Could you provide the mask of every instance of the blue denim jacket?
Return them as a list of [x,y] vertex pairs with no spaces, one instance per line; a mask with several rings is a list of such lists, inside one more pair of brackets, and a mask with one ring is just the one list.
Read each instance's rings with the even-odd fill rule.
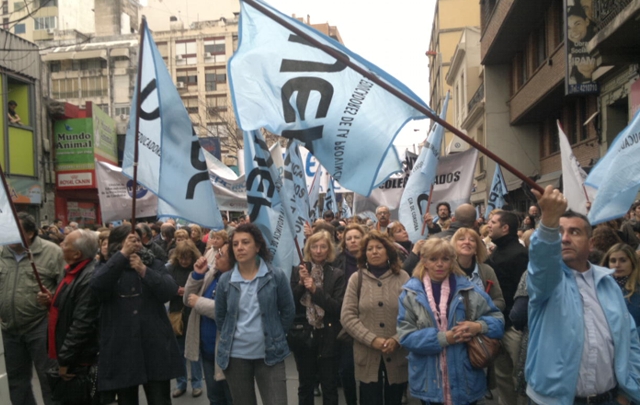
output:
[[[295,307],[292,293],[286,275],[280,270],[267,265],[269,273],[259,279],[258,290],[258,297],[261,313],[265,339],[265,364],[271,366],[284,360],[290,352],[286,339],[286,333],[292,325],[295,314]],[[240,302],[240,286],[236,283],[230,281],[232,272],[237,270],[237,264],[232,270],[223,274],[220,278],[216,292],[216,307],[215,312],[216,320],[219,330],[219,341],[217,346],[216,359],[217,364],[224,370],[227,368],[236,328]]]

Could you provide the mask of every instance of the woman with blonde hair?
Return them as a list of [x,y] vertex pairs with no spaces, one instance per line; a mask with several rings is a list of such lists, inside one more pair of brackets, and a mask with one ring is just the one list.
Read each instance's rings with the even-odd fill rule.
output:
[[407,380],[407,352],[400,346],[398,334],[396,330],[396,319],[398,315],[398,296],[402,289],[402,285],[409,279],[409,275],[402,270],[397,251],[393,243],[384,233],[374,230],[363,238],[358,259],[358,271],[349,280],[342,307],[341,320],[342,326],[354,339],[355,378],[360,381],[360,403],[370,405],[400,405]]
[[504,331],[504,320],[501,312],[478,286],[469,281],[458,265],[454,247],[446,240],[433,238],[426,241],[421,250],[421,260],[414,270],[412,277],[404,286],[399,300],[400,306],[397,325],[400,342],[409,352],[409,385],[411,394],[425,403],[434,404],[459,405],[474,404],[486,394],[486,378],[482,369],[472,368],[466,343],[480,333],[495,339],[502,338]]
[[212,230],[209,235],[204,255],[206,258],[209,266],[213,267],[215,264],[215,258],[217,254],[224,244],[228,243],[229,238],[228,234],[226,230],[214,231]]
[[189,224],[190,233],[190,237],[193,242],[200,252],[202,254],[206,253],[205,252],[206,245],[202,240],[202,238],[203,234],[202,229],[199,225],[195,224]]
[[292,329],[288,332],[288,343],[294,355],[299,376],[298,396],[300,405],[314,405],[314,385],[319,381],[322,388],[323,401],[325,405],[338,405],[337,375],[339,362],[337,336],[340,331],[340,313],[346,285],[343,271],[330,265],[335,260],[336,254],[331,235],[326,231],[322,230],[311,235],[307,240],[304,247],[304,261],[297,272],[292,272],[290,283],[296,307],[296,315]]
[[601,265],[614,269],[613,277],[621,288],[629,311],[633,318],[638,328],[640,328],[640,260],[637,254],[632,247],[624,243],[618,243],[611,247],[607,252],[601,261]]
[[457,254],[457,264],[470,281],[488,294],[496,306],[502,311],[505,307],[505,301],[496,275],[493,269],[488,265],[484,263],[488,257],[488,253],[480,236],[472,228],[460,228],[452,237],[451,242]]
[[[177,294],[169,301],[169,316],[172,322],[183,362],[187,362],[184,357],[185,351],[185,336],[191,311],[191,307],[184,305],[183,298],[186,284],[192,271],[194,270],[194,265],[201,256],[200,252],[190,238],[177,243],[171,254],[167,268],[168,272],[172,276],[179,287]],[[191,379],[192,393],[193,397],[199,397],[202,393],[202,363],[199,359],[197,362],[191,361]],[[172,397],[176,398],[183,395],[186,391],[187,387],[187,374],[176,379],[177,383],[176,388],[172,393]],[[176,240],[178,233],[182,230],[176,231]]]

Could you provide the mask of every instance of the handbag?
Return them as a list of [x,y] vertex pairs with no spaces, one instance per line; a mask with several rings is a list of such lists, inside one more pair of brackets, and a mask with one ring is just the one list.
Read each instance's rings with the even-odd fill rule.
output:
[[[346,331],[343,327],[335,339],[346,344],[353,344],[354,340],[352,336]],[[357,293],[357,297],[356,308],[358,308],[361,293],[362,285],[362,281],[363,277],[361,269],[358,269],[358,278]]]
[[97,370],[97,365],[83,366],[73,368],[69,373],[75,375],[75,377],[67,381],[59,376],[59,368],[56,366],[46,371],[47,379],[50,387],[52,400],[66,404],[74,404],[83,405],[90,404],[96,392]]
[[312,349],[316,348],[318,344],[317,337],[313,326],[305,319],[304,321],[295,322],[289,330],[287,334],[287,342],[291,349],[291,350],[296,351]]
[[[483,369],[490,366],[499,353],[501,348],[501,340],[490,338],[482,334],[478,334],[469,341],[467,343],[468,356],[473,367],[479,369]],[[464,291],[463,294],[466,313],[466,319],[469,321],[473,321],[470,316],[470,305],[468,291]]]
[[177,312],[171,312],[167,315],[169,315],[169,319],[173,329],[175,335],[178,336],[182,336],[184,332],[184,326],[182,314],[182,310]]

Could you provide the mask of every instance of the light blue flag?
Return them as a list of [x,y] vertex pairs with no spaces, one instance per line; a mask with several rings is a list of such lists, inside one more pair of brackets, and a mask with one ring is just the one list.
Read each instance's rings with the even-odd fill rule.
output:
[[304,234],[304,224],[309,222],[309,198],[306,186],[306,178],[301,156],[298,147],[298,141],[294,140],[289,143],[284,160],[284,170],[283,195],[289,216],[289,220],[293,225],[293,231],[300,247],[304,246],[305,237]]
[[[237,51],[229,62],[230,85],[237,122],[243,130],[255,130],[263,127],[274,133],[290,139],[298,139],[342,186],[366,196],[392,174],[402,170],[401,162],[392,144],[399,131],[409,119],[424,118],[422,114],[361,75],[280,25],[246,3],[241,2],[240,43]],[[422,105],[427,105],[405,86],[383,71],[335,41],[294,18],[282,14],[259,0],[261,5],[322,43],[342,53],[354,63],[373,73]],[[367,146],[367,153],[363,153],[363,145]]]
[[508,190],[500,167],[497,163],[490,191],[490,193],[485,212],[485,220],[488,220],[490,214],[493,209],[497,209],[501,208],[506,204],[505,197],[508,193]]
[[[133,96],[130,121],[126,136],[123,160],[123,172],[127,177],[133,178],[135,131],[135,123],[139,118],[139,141],[138,182],[159,197],[158,208],[158,215],[184,219],[212,229],[223,229],[223,223],[208,176],[206,162],[190,119],[178,92],[146,24],[144,24],[144,34],[142,54],[142,63],[138,70],[141,77],[141,89],[136,88]],[[137,118],[137,98],[142,97],[142,114]]]
[[325,194],[324,201],[323,212],[332,211],[335,215],[337,212],[337,204],[336,197],[334,189],[333,178],[329,175],[327,190]]
[[347,203],[346,199],[343,197],[342,201],[341,210],[341,218],[344,219],[350,218],[354,215],[352,215],[352,211],[348,204]]
[[[444,130],[439,124],[435,124],[414,165],[401,197],[398,214],[399,220],[405,227],[408,233],[410,240],[414,243],[426,236],[428,231],[423,225],[423,215],[426,213],[431,187],[435,180]],[[449,93],[447,93],[440,116],[443,120],[446,116],[449,98]],[[423,236],[423,227],[425,233]]]
[[319,164],[318,164],[316,172],[312,181],[312,183],[308,193],[309,197],[309,217],[312,223],[311,224],[321,217],[320,214],[319,198],[321,185],[321,181],[323,172],[323,167]]
[[21,243],[22,241],[19,228],[12,211],[9,191],[2,185],[0,185],[0,229],[3,229],[0,233],[0,245],[4,245]]
[[245,169],[248,209],[251,223],[255,224],[261,231],[267,243],[268,248],[272,255],[272,262],[273,266],[282,270],[290,278],[292,266],[299,264],[299,260],[294,246],[292,229],[286,214],[286,207],[282,199],[282,182],[265,141],[259,131],[244,131],[244,147]]
[[592,204],[588,217],[592,225],[623,217],[633,203],[640,188],[640,165],[639,161],[640,151],[640,111],[638,111],[630,123],[615,139],[604,156],[591,171],[584,183],[599,190]]

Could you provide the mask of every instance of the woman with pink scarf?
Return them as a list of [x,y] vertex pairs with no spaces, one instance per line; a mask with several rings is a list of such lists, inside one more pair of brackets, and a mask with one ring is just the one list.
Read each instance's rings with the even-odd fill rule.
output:
[[[449,242],[441,239],[428,239],[421,249],[421,260],[413,271],[412,277],[404,286],[399,299],[399,309],[397,329],[401,345],[409,351],[409,385],[411,395],[430,405],[473,405],[486,394],[486,378],[483,370],[473,368],[468,357],[466,344],[474,335],[483,334],[491,338],[501,338],[504,331],[504,320],[500,311],[480,288],[470,282],[457,264],[455,250]],[[468,294],[470,321],[468,321],[463,294]]]

